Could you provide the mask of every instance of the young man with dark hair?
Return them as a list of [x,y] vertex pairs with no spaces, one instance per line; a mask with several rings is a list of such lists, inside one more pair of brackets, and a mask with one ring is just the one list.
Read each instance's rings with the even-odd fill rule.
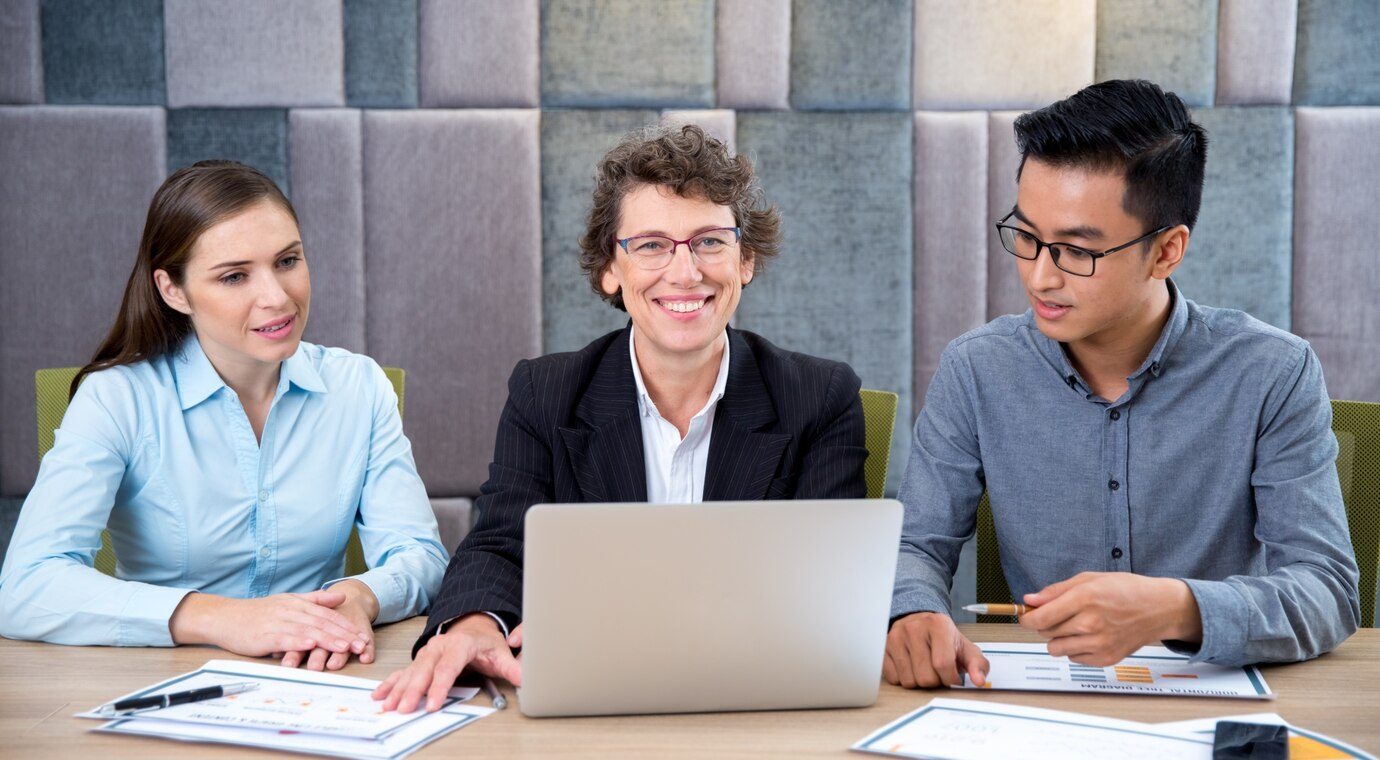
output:
[[948,617],[948,592],[963,543],[974,534],[975,513],[985,486],[989,494],[1006,577],[1016,599],[1032,607],[1019,621],[1046,639],[1051,654],[1094,666],[1115,663],[1145,644],[1163,643],[1200,661],[1226,665],[1307,659],[1332,649],[1355,630],[1359,618],[1358,577],[1336,472],[1337,446],[1319,360],[1306,342],[1238,311],[1200,306],[1182,296],[1170,278],[1185,254],[1200,203],[1208,140],[1178,97],[1144,81],[1108,81],[1016,120],[1021,162],[1017,205],[997,225],[1001,241],[1017,266],[1032,309],[1000,318],[953,341],[945,350],[914,430],[912,454],[900,493],[906,511],[884,668],[887,681],[909,687],[984,681],[989,663]]

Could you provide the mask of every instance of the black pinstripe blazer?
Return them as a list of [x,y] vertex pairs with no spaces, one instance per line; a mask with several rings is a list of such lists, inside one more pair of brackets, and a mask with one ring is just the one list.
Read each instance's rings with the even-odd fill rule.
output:
[[[509,380],[509,396],[499,421],[493,462],[476,504],[479,520],[454,553],[415,651],[429,639],[441,623],[475,611],[495,612],[512,627],[520,621],[522,596],[523,522],[527,508],[539,503],[640,502],[648,499],[641,427],[629,351],[629,328],[603,336],[579,351],[519,361]],[[865,494],[864,416],[859,396],[860,380],[847,364],[783,350],[751,332],[729,329],[730,366],[724,395],[715,409],[703,494],[706,501],[809,498],[862,498]]]

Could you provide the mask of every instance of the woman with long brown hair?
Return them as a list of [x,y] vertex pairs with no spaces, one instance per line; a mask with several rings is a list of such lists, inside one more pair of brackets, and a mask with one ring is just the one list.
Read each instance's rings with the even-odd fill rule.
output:
[[[172,173],[155,194],[119,312],[109,334],[73,383],[71,403],[22,510],[0,578],[0,634],[67,644],[146,646],[205,643],[250,656],[282,653],[284,664],[337,669],[353,654],[365,663],[374,660],[372,625],[417,614],[428,606],[444,571],[446,556],[397,411],[397,398],[382,370],[368,357],[301,341],[310,305],[310,277],[294,209],[270,179],[251,167],[228,161],[205,161]],[[370,571],[342,579],[344,548],[352,528],[358,529]],[[119,561],[113,578],[92,566],[107,526]]]

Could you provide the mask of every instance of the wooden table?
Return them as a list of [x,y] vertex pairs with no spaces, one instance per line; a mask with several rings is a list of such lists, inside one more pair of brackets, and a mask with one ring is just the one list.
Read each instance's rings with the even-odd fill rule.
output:
[[[782,757],[790,755],[845,757],[849,746],[873,730],[939,696],[1020,704],[1152,722],[1264,711],[1277,712],[1298,725],[1326,733],[1374,752],[1380,750],[1380,629],[1364,629],[1333,653],[1307,663],[1261,668],[1278,699],[1272,701],[1108,695],[954,691],[915,692],[883,684],[876,705],[861,709],[529,720],[513,707],[454,732],[420,751],[416,757],[510,758],[541,757]],[[98,722],[74,718],[72,714],[176,674],[193,670],[209,659],[234,657],[211,648],[121,649],[37,644],[0,639],[0,758],[148,758],[286,756],[246,749],[189,744],[143,737],[101,735],[88,732]],[[367,666],[352,662],[342,673],[379,680],[405,663],[423,621],[415,619],[378,629],[378,663]],[[963,630],[975,641],[1035,641],[1032,634],[1011,625],[963,625]]]

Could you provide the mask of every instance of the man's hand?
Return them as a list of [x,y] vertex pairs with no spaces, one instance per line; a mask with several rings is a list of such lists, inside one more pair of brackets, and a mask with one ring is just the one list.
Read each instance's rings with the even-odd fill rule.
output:
[[950,617],[941,613],[922,612],[909,615],[896,621],[888,634],[883,665],[883,676],[888,683],[901,685],[906,688],[948,686],[962,683],[962,673],[966,673],[974,685],[982,686],[990,666],[978,647],[961,634]]
[[[372,629],[372,625],[377,616],[379,607],[377,599],[370,588],[361,581],[350,579],[333,585],[330,590],[342,593],[346,599],[335,609],[349,620],[359,630],[368,633],[367,641],[358,653],[359,661],[364,664],[372,663],[375,658],[375,646]],[[334,652],[322,647],[309,651],[290,651],[282,656],[281,665],[294,668],[305,662],[310,670],[339,670],[348,662],[351,651]]]
[[402,713],[412,713],[425,695],[427,712],[439,710],[456,679],[467,666],[485,675],[502,678],[517,686],[521,686],[521,666],[512,653],[512,647],[521,645],[522,629],[520,625],[506,640],[494,619],[484,613],[472,613],[453,623],[444,634],[433,636],[419,652],[409,666],[393,673],[372,693],[375,700],[383,699],[382,711],[397,709]]
[[1021,617],[1019,623],[1049,641],[1048,649],[1051,656],[1067,656],[1074,662],[1094,666],[1108,666],[1120,661],[1142,646],[1168,640],[1199,642],[1202,636],[1201,620],[1196,601],[1186,583],[1175,578],[1155,578],[1128,573],[1103,573],[1085,572],[1024,597],[1025,603],[1036,608]]

